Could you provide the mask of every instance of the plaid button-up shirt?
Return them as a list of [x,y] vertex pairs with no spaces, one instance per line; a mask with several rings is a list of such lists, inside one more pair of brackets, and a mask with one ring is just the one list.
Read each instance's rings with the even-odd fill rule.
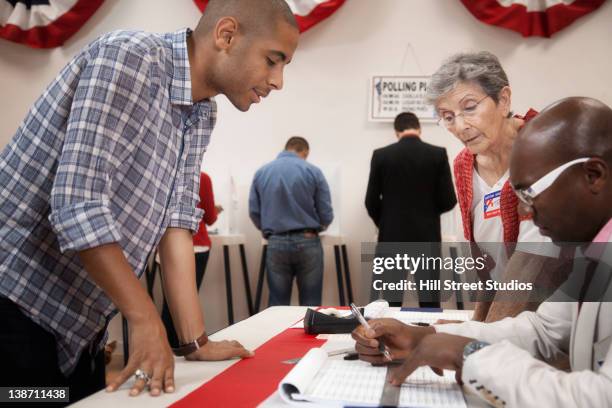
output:
[[200,166],[216,117],[216,105],[213,99],[193,103],[186,41],[187,29],[175,33],[158,35],[140,32],[120,31],[109,33],[89,45],[66,66],[35,103],[13,138],[0,154],[0,294],[17,304],[28,317],[55,335],[60,368],[66,374],[71,373],[85,348],[103,344],[105,337],[100,337],[117,308],[90,278],[78,258],[77,251],[115,242],[119,243],[135,273],[139,276],[143,273],[147,258],[169,226],[196,231],[203,212],[197,208]]

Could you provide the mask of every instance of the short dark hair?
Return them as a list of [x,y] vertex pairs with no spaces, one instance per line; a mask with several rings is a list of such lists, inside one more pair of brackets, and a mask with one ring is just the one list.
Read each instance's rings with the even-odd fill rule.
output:
[[293,27],[299,29],[296,19],[289,6],[285,0],[210,0],[207,5],[201,18],[198,27],[204,34],[212,30],[219,19],[225,16],[232,16],[238,19],[241,25],[241,30],[252,32],[260,32],[264,29],[270,28],[275,20],[279,19],[289,24]]
[[420,123],[418,117],[414,113],[410,112],[404,112],[397,115],[394,121],[394,128],[396,132],[401,132],[410,129],[420,129]]
[[290,138],[289,138],[285,146],[285,150],[293,150],[297,152],[309,151],[309,145],[306,139],[302,137],[298,136],[294,136]]

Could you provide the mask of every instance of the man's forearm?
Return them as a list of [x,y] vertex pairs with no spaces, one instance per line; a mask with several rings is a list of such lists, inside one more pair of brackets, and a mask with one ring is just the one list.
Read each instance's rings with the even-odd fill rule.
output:
[[181,343],[192,341],[200,336],[205,330],[203,314],[200,305],[195,275],[195,263],[192,238],[190,231],[176,228],[169,228],[165,233],[159,245],[159,249],[162,266],[164,291],[178,336]]
[[490,301],[479,301],[475,303],[475,307],[473,317],[472,315],[472,320],[480,322],[485,322],[489,311],[491,307],[492,302]]
[[[514,291],[497,291],[492,304],[484,321],[488,322],[492,322],[500,320],[506,317],[514,317],[526,310],[535,311],[541,302],[529,302],[533,297],[530,291],[512,290]],[[534,283],[541,272],[548,257],[523,252],[516,250],[508,261],[502,276],[502,282],[509,282],[516,281],[524,283]]]
[[158,318],[158,313],[151,299],[141,284],[127,260],[119,244],[112,243],[78,252],[80,259],[85,268],[94,281],[105,293],[117,307],[128,321],[146,321],[152,318]]

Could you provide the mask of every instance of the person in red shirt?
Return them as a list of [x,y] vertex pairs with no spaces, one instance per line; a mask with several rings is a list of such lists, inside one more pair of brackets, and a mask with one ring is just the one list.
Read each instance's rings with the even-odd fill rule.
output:
[[[197,233],[193,236],[193,242],[195,254],[196,276],[196,281],[197,289],[199,290],[204,276],[209,257],[211,242],[208,234],[207,227],[215,223],[217,219],[218,214],[223,211],[223,207],[215,205],[212,184],[210,177],[205,173],[201,171],[199,192],[200,200],[198,207],[204,210],[204,214],[199,226]],[[162,314],[162,320],[165,326],[170,344],[175,348],[178,344],[178,339],[166,300],[164,299]]]

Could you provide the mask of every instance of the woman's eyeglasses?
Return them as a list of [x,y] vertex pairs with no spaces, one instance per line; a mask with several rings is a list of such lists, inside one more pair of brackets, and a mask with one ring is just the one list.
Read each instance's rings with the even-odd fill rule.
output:
[[465,107],[456,113],[452,111],[446,111],[441,114],[437,122],[438,125],[446,127],[447,129],[454,126],[458,117],[471,117],[475,115],[477,111],[479,104],[485,100],[490,95],[487,95],[482,98],[476,102],[468,102]]

